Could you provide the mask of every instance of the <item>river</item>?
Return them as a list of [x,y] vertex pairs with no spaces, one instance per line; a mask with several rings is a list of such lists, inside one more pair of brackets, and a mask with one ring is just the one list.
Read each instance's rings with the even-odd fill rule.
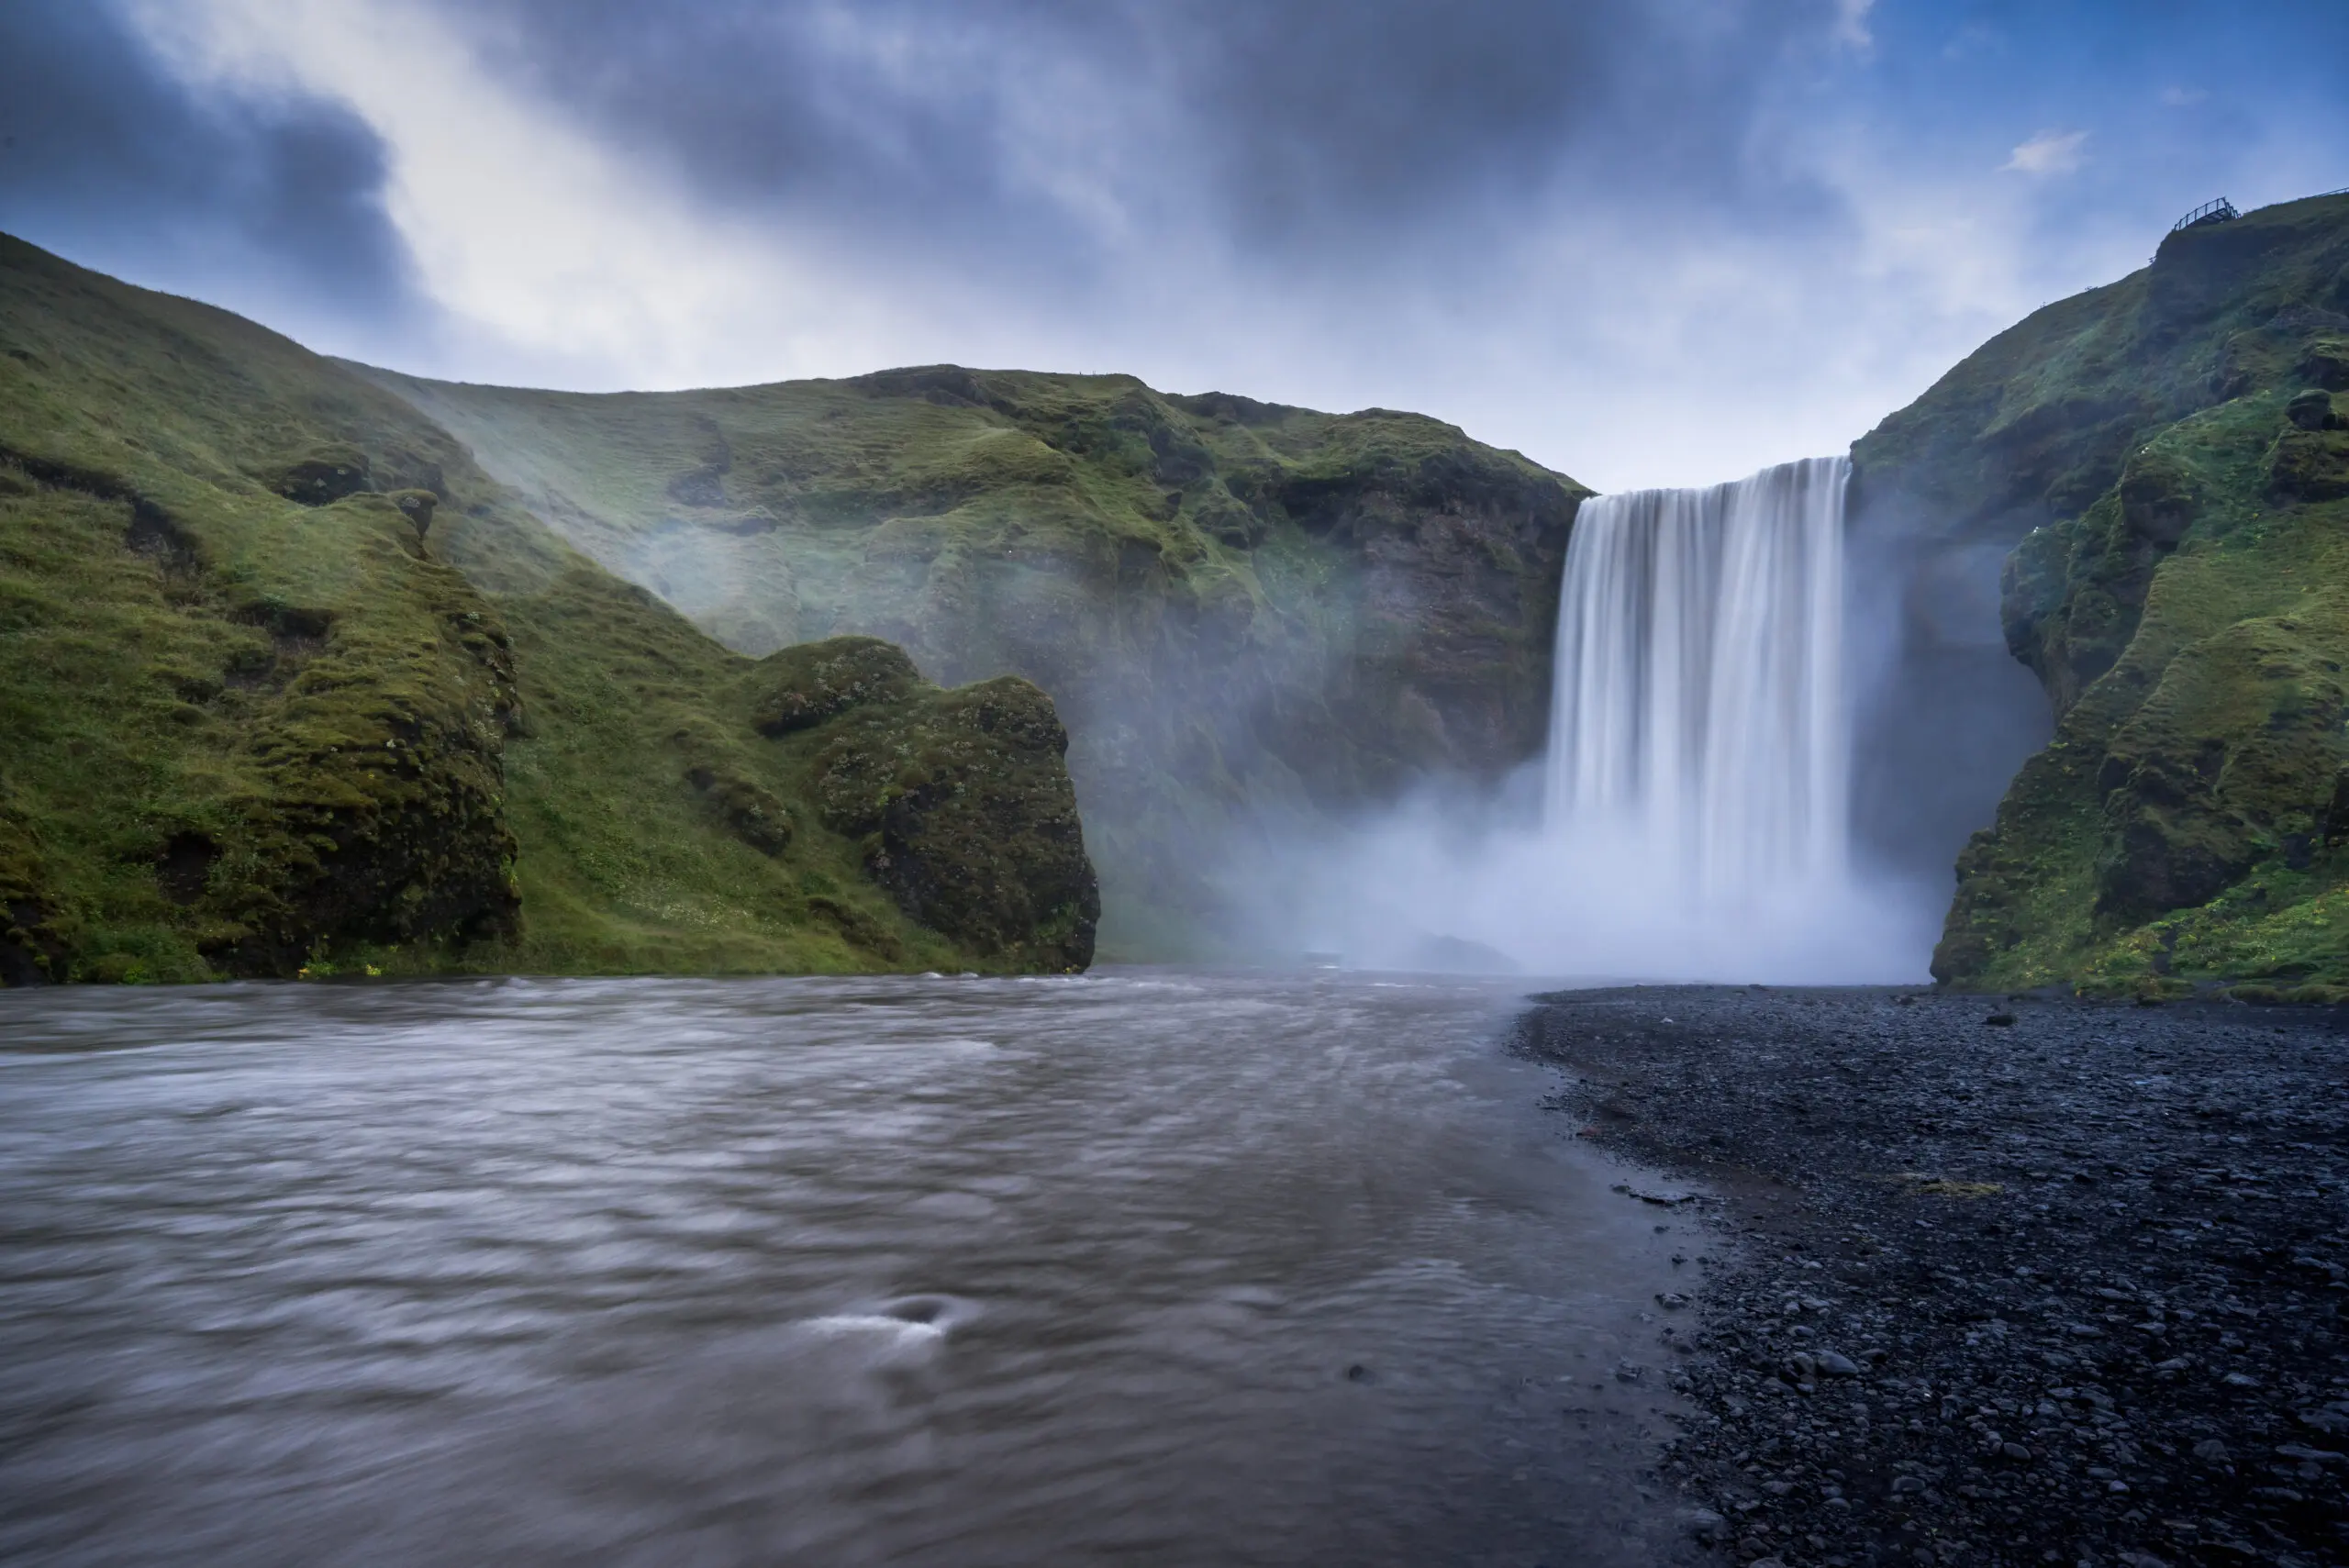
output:
[[1608,1190],[1620,1179],[1538,1105],[1552,1079],[1503,1048],[1523,983],[1123,971],[1074,979],[529,980],[0,994],[0,1558],[12,1563],[1213,1564],[1635,1564],[1658,1560],[1670,1507],[1645,1469],[1668,1407],[1652,1296],[1695,1273],[1691,1224]]

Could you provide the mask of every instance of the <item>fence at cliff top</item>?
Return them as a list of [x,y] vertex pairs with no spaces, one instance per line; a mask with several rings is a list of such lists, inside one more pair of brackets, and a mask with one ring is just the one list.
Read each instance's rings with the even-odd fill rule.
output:
[[2234,220],[2240,217],[2239,212],[2226,197],[2220,197],[2197,207],[2175,223],[2170,232],[2174,234],[2188,228]]
[[1840,880],[1847,863],[1849,738],[1842,690],[1842,531],[1848,459],[1798,461],[1710,489],[1643,491],[1587,500],[1578,515],[1562,584],[1545,814],[1552,835],[1595,831],[1628,849],[1696,903],[1715,909],[1750,905],[1770,892]]

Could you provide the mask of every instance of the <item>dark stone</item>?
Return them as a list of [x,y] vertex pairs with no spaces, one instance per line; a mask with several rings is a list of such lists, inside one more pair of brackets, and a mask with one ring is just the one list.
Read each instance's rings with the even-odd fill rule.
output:
[[2320,339],[2310,343],[2295,368],[2300,378],[2314,386],[2334,392],[2349,390],[2349,339],[2333,337]]
[[318,448],[261,473],[262,483],[277,494],[304,506],[321,506],[371,488],[371,460],[363,450],[347,444],[331,444]]
[[415,529],[419,541],[428,536],[440,497],[428,489],[404,489],[391,494],[388,497]]
[[2335,410],[2331,394],[2327,390],[2312,388],[2299,393],[2287,405],[2286,417],[2288,423],[2302,431],[2321,431],[2344,428],[2344,421]]
[[212,865],[219,858],[220,847],[210,836],[196,832],[180,832],[169,838],[156,863],[156,876],[167,897],[180,906],[192,906],[203,897]]

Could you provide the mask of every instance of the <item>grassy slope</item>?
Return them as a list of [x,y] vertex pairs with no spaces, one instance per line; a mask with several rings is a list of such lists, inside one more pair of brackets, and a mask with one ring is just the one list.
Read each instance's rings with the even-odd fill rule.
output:
[[[807,743],[763,740],[749,724],[767,668],[717,646],[649,595],[618,583],[551,534],[414,408],[337,365],[226,312],[125,286],[0,238],[0,884],[8,963],[80,978],[197,978],[219,973],[286,973],[306,962],[561,970],[840,970],[1070,960],[960,943],[907,918],[862,870],[870,844],[830,829],[812,807]],[[894,695],[897,742],[950,723],[946,695],[918,685]],[[1036,785],[1065,882],[1074,820],[1053,818],[1049,776]],[[363,461],[373,492],[323,501]],[[1035,759],[980,748],[986,766],[1025,773]]]
[[2349,431],[2300,428],[2288,406],[2313,384],[2349,384],[2349,198],[2287,204],[2166,240],[2153,268],[2047,309],[1994,340],[1857,448],[1865,486],[1901,490],[1955,530],[2033,521],[2008,562],[2003,606],[2009,646],[2040,677],[2059,714],[2055,740],[2017,776],[1993,827],[1967,849],[1935,973],[1954,983],[2006,987],[2066,981],[2098,990],[2174,989],[2198,979],[2258,980],[2270,991],[2349,984],[2349,798],[2342,664],[2349,659]]
[[371,372],[460,436],[575,545],[675,605],[732,647],[756,652],[804,639],[856,631],[904,643],[930,675],[953,682],[1015,671],[1052,692],[1074,737],[1069,759],[1127,951],[1172,951],[1209,903],[1200,875],[1211,854],[1271,812],[1340,809],[1445,769],[1493,776],[1540,748],[1557,578],[1578,486],[1429,418],[1378,411],[1339,417],[1219,396],[1170,398],[1130,378],[937,369],[709,392],[586,395],[451,385]]

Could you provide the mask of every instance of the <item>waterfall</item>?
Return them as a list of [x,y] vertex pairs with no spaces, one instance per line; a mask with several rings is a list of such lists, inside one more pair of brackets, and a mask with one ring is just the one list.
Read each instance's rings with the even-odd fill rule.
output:
[[1843,501],[1850,463],[1841,456],[1792,462],[1712,489],[1642,491],[1586,500],[1576,519],[1562,582],[1545,814],[1552,838],[1599,836],[1685,899],[1724,913],[1797,885],[1832,886],[1844,877],[1848,832],[1848,737],[1842,679]]
[[1435,791],[1363,824],[1340,851],[1273,872],[1310,944],[1369,967],[1464,966],[1495,961],[1572,984],[1648,982],[1910,983],[1924,975],[1945,890],[1920,890],[1870,870],[1850,850],[1843,513],[1849,462],[1838,457],[1787,464],[1714,489],[1643,492],[1586,500],[1575,525],[1561,584],[1553,720],[1541,821],[1482,814],[1476,801]]

